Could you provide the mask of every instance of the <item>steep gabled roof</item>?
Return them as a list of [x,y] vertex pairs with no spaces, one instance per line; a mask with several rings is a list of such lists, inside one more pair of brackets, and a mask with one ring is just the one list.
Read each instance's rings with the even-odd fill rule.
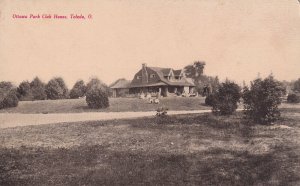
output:
[[157,74],[158,79],[157,77],[155,81],[146,82],[142,82],[138,81],[135,79],[137,75],[137,74],[141,75],[142,70],[138,71],[135,76],[135,77],[132,81],[130,86],[133,87],[141,87],[160,86],[169,86],[167,85],[176,86],[195,86],[193,82],[188,80],[184,77],[183,77],[179,79],[171,79],[165,78],[168,76],[172,74],[176,77],[180,76],[183,72],[182,70],[174,70],[171,68],[151,67],[146,67],[148,66],[144,67],[149,74],[149,72]]
[[131,81],[124,79],[120,79],[118,80],[111,85],[110,88],[114,89],[121,88],[129,88],[131,83]]
[[171,70],[173,70],[171,68],[167,68],[155,67],[146,67],[152,69],[153,70],[159,74],[160,75],[164,76],[168,76],[169,75]]
[[155,71],[158,75],[161,81],[167,84],[167,85],[180,86],[195,86],[193,82],[188,80],[185,78],[179,79],[181,80],[171,81],[165,78],[165,76],[168,76],[172,70],[175,76],[179,76],[182,72],[182,70],[173,70],[172,68],[168,68],[152,67],[146,67]]
[[180,69],[178,70],[173,70],[175,76],[180,76],[182,72],[182,70]]

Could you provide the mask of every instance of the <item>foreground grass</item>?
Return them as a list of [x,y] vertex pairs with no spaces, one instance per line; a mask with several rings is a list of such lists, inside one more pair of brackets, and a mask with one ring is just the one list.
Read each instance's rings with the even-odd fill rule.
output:
[[293,185],[300,185],[300,134],[300,118],[299,111],[284,109],[283,119],[271,126],[265,126],[249,123],[243,120],[240,114],[229,117],[215,117],[210,114],[198,115],[183,115],[161,118],[144,118],[140,119],[58,124],[0,129],[0,185],[138,185],[142,184],[161,185]]
[[152,111],[156,110],[159,106],[165,106],[172,110],[193,110],[210,109],[210,107],[205,106],[203,97],[192,97],[188,98],[178,97],[171,97],[167,98],[161,98],[159,104],[150,104],[145,100],[140,99],[136,98],[110,98],[110,107],[106,109],[89,109],[86,103],[85,99],[77,99],[55,100],[29,101],[20,101],[18,107],[5,109],[0,109],[0,113],[8,112],[11,113],[69,113],[92,112],[117,112],[134,111],[132,112],[141,111]]

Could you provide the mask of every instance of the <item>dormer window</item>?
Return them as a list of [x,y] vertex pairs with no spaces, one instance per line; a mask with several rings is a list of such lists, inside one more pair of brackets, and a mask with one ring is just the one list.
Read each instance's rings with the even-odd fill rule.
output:
[[135,78],[140,79],[141,79],[141,76],[138,76]]
[[150,78],[154,78],[155,76],[155,74],[151,74],[150,77]]

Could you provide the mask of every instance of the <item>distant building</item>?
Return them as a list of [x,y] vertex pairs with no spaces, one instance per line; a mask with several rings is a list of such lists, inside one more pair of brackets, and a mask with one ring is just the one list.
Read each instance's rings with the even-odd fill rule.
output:
[[129,90],[131,82],[131,81],[124,79],[120,79],[118,80],[109,87],[113,90],[113,97],[121,97],[125,96],[129,94]]
[[126,80],[121,80],[110,86],[113,90],[113,97],[119,97],[119,92],[121,91],[128,90],[128,93],[132,95],[142,94],[150,94],[153,96],[161,96],[166,97],[173,94],[173,95],[177,94],[177,95],[194,93],[194,88],[195,86],[191,79],[186,78],[184,74],[183,70],[174,70],[171,68],[149,67],[145,64],[142,64],[142,68],[135,74],[133,79],[131,82]]

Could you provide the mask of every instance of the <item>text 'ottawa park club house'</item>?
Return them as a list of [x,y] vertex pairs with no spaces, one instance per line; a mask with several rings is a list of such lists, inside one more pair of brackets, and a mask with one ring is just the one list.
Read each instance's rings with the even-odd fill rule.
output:
[[14,19],[91,19],[92,17],[92,15],[90,14],[86,15],[80,14],[71,14],[67,15],[51,14],[31,14],[25,15],[13,14],[12,17]]

